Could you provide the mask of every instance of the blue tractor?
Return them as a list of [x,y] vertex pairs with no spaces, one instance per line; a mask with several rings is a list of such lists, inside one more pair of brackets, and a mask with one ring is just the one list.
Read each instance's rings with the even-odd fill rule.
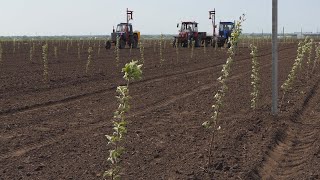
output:
[[229,43],[229,39],[231,36],[231,34],[234,28],[234,22],[220,22],[219,27],[219,33],[216,39],[217,41],[217,46],[220,47],[224,46],[226,43],[229,48],[232,45]]

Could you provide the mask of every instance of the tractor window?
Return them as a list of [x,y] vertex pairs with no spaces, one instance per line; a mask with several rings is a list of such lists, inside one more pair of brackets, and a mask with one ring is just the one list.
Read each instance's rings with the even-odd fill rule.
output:
[[131,32],[131,26],[126,26],[125,24],[121,24],[117,26],[117,32],[126,32],[126,28],[128,27],[128,32]]
[[123,32],[125,30],[125,26],[123,25],[118,25],[116,31],[119,32]]
[[197,32],[198,30],[198,26],[197,28],[195,24],[182,24],[181,29],[181,31],[193,32]]
[[194,29],[195,32],[198,32],[198,27],[194,25],[195,26]]
[[232,30],[233,29],[233,25],[231,24],[220,24],[219,30],[222,31],[226,30],[227,31]]
[[193,29],[192,25],[188,24],[190,25],[187,25],[187,30],[190,32],[194,31],[193,30]]
[[182,32],[187,30],[187,24],[182,24],[181,26],[181,30]]

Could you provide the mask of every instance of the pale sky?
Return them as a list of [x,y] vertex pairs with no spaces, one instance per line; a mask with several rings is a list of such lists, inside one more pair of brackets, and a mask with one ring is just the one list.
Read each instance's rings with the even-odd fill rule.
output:
[[[249,33],[271,32],[271,28],[272,0],[164,0],[0,0],[0,36],[27,35],[110,35],[113,26],[120,22],[125,22],[126,18],[125,12],[127,8],[134,11],[133,20],[134,29],[139,31],[143,34],[173,34],[177,33],[176,23],[183,21],[197,21],[199,24],[199,31],[212,32],[211,22],[208,18],[208,11],[216,8],[216,21],[232,21],[237,19],[241,14],[245,13],[247,19],[243,26],[244,32]],[[284,26],[286,32],[300,32],[301,28],[306,32],[315,32],[320,31],[320,0],[279,0],[279,33]]]

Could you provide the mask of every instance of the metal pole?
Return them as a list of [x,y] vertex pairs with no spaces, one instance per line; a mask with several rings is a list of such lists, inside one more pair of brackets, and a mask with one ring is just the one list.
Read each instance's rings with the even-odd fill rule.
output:
[[273,115],[277,115],[278,111],[278,0],[272,0],[272,113]]
[[214,9],[214,15],[213,20],[214,18],[213,27],[214,31],[213,32],[213,37],[215,37],[216,32],[215,27],[216,29],[215,24],[215,7]]

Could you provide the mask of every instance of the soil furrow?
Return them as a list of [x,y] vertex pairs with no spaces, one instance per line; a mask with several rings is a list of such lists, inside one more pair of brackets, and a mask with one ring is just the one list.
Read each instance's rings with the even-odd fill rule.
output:
[[[271,150],[266,158],[266,160],[263,164],[262,168],[258,171],[258,175],[252,176],[253,177],[259,177],[262,179],[290,179],[299,175],[306,178],[305,172],[304,172],[309,162],[313,157],[317,148],[315,144],[319,139],[320,128],[319,130],[320,121],[315,121],[314,124],[304,124],[304,121],[310,117],[309,113],[314,111],[315,107],[311,105],[313,101],[318,101],[319,85],[320,79],[311,89],[304,99],[302,106],[299,110],[295,111],[293,116],[291,116],[292,123],[290,123],[284,138],[278,138],[278,141],[275,147]],[[297,123],[298,120],[301,123]]]

